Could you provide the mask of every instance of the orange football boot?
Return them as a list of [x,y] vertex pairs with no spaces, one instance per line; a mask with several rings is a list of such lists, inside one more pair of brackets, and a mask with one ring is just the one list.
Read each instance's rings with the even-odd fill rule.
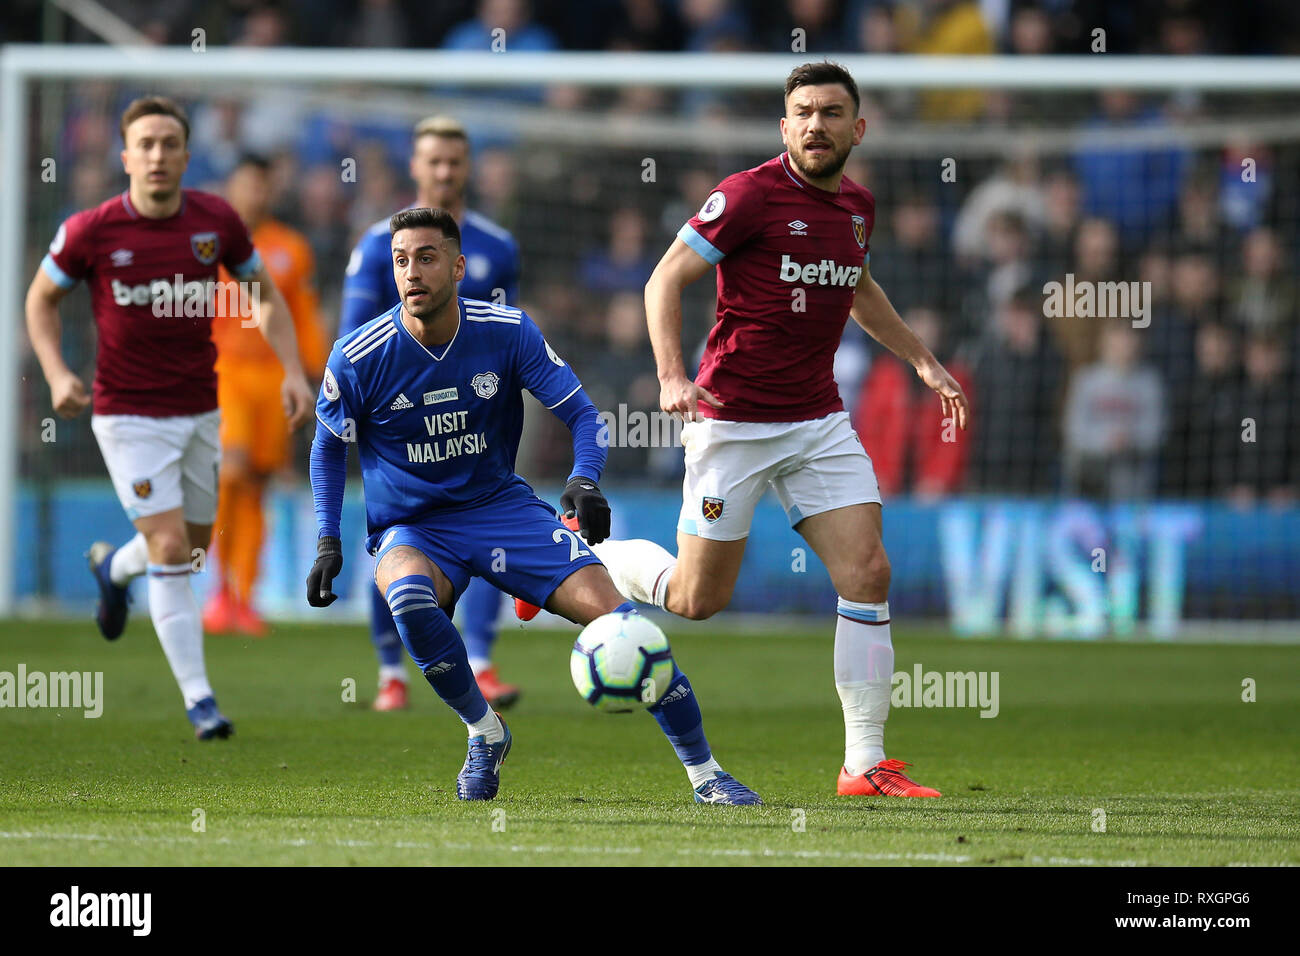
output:
[[921,786],[906,776],[901,770],[910,764],[898,759],[884,759],[861,775],[850,775],[846,768],[842,768],[838,779],[837,794],[842,795],[870,795],[912,797],[939,797],[942,793],[932,788]]

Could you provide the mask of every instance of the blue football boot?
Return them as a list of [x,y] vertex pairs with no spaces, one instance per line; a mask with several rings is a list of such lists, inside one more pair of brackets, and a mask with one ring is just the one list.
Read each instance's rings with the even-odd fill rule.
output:
[[762,805],[762,801],[758,794],[742,784],[729,774],[717,770],[713,779],[707,781],[694,790],[694,802],[731,805]]
[[128,588],[116,585],[111,579],[110,572],[112,558],[117,549],[107,542],[97,540],[86,553],[88,566],[96,581],[99,592],[99,599],[96,609],[96,622],[103,637],[110,641],[116,640],[122,634],[127,620],[130,597]]
[[233,724],[219,711],[214,697],[206,697],[187,710],[187,716],[195,728],[195,735],[198,740],[208,740],[216,738],[225,739],[234,733]]
[[499,743],[487,744],[485,735],[469,738],[467,758],[457,778],[456,794],[459,800],[491,800],[496,796],[499,788],[499,771],[511,747],[513,734],[497,713],[505,736]]

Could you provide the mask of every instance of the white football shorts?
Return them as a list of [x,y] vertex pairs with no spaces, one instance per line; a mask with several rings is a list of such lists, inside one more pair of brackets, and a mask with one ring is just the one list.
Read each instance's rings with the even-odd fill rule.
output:
[[713,540],[729,541],[747,538],[756,505],[769,486],[775,490],[792,527],[805,518],[834,509],[862,503],[881,503],[879,488],[872,464],[843,410],[818,419],[796,422],[757,423],[706,419],[685,424],[682,430],[686,469],[678,531]]
[[159,417],[132,415],[92,415],[92,427],[117,495],[128,518],[133,520],[181,508],[185,521],[196,524],[214,523],[217,508],[218,476],[221,457],[219,408],[199,415]]

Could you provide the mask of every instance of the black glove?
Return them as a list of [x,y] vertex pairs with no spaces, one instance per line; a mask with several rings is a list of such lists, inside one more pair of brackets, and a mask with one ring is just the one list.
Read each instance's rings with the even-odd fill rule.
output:
[[340,538],[331,536],[321,536],[318,540],[318,555],[306,580],[307,588],[307,602],[314,607],[327,607],[336,600],[337,596],[331,589],[334,578],[340,573],[343,563]]
[[581,536],[588,544],[598,544],[610,536],[610,508],[604,496],[594,482],[587,478],[578,476],[569,481],[560,500],[565,517],[577,517]]

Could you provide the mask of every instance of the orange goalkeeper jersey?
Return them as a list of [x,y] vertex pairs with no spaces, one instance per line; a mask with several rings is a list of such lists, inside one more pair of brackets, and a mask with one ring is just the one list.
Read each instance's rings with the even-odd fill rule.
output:
[[[330,344],[318,313],[318,298],[314,285],[314,257],[306,238],[296,230],[268,218],[252,234],[252,239],[272,279],[284,297],[293,318],[301,361],[308,376],[319,376],[328,356]],[[238,376],[246,380],[269,372],[277,390],[280,379],[279,360],[256,326],[244,327],[238,315],[219,315],[213,322],[213,338],[218,350],[217,375]],[[218,302],[237,302],[238,298],[228,289],[219,290]],[[223,267],[220,277],[225,284],[234,282]]]

